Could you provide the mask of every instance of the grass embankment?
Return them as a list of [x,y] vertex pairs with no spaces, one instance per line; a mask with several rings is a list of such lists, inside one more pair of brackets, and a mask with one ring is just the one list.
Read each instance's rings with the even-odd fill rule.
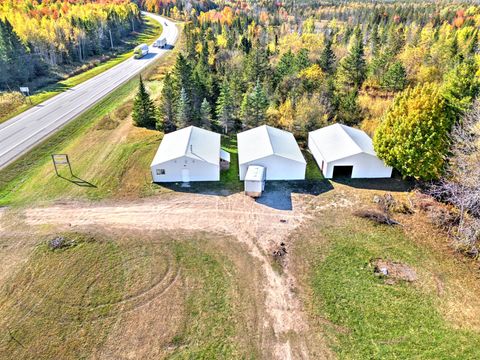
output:
[[[5,168],[0,171],[0,205],[19,205],[32,202],[74,198],[97,199],[118,196],[142,196],[159,190],[151,184],[149,165],[158,146],[162,134],[155,130],[150,130],[133,127],[131,119],[131,110],[139,79],[134,78],[120,87],[38,146]],[[157,97],[161,90],[163,74],[173,65],[178,49],[177,48],[158,60],[157,64],[143,73],[147,88],[151,91],[153,98]],[[56,177],[50,155],[54,153],[65,153],[69,155],[75,177],[70,176],[67,168],[60,169],[61,177]]]
[[131,49],[114,57],[109,60],[79,74],[60,81],[52,85],[49,85],[36,91],[29,97],[29,101],[26,101],[6,112],[1,114],[0,119],[1,123],[49,99],[56,95],[92,78],[97,75],[111,68],[133,56],[133,48],[137,45],[143,43],[152,43],[162,32],[162,25],[156,21],[146,17],[145,20],[145,29],[140,33],[136,35],[133,39],[126,41],[126,45]]
[[324,177],[319,167],[312,154],[308,151],[304,150],[302,153],[307,163],[306,166],[306,171],[305,178],[306,180],[315,181],[320,181],[324,180]]
[[[37,239],[38,243],[25,263],[21,264],[16,272],[1,285],[3,290],[0,294],[0,350],[3,359],[74,359],[94,357],[124,358],[134,348],[137,357],[144,358],[245,358],[258,352],[255,343],[244,334],[248,332],[244,319],[253,309],[241,301],[255,288],[250,285],[241,289],[239,284],[248,284],[244,269],[237,268],[235,262],[248,263],[248,255],[242,254],[235,244],[225,245],[225,238],[204,234],[187,234],[162,232],[162,238],[144,238],[140,242],[141,235],[121,236],[111,235],[115,240],[100,234],[69,233],[63,235],[76,241],[74,247],[52,250],[45,243],[52,235]],[[8,241],[20,241],[17,237]]]
[[237,189],[242,188],[243,184],[239,179],[239,165],[238,160],[237,137],[233,135],[231,136],[222,136],[222,149],[230,153],[230,166],[228,170],[221,172],[220,177],[220,182],[223,186],[227,186],[233,189]]
[[[333,208],[316,218],[315,222],[304,228],[297,239],[296,260],[303,262],[307,259],[306,265],[299,265],[299,276],[305,279],[306,295],[313,321],[330,337],[332,347],[342,359],[467,359],[479,358],[480,335],[476,318],[480,306],[475,295],[478,290],[476,277],[469,266],[456,260],[451,254],[440,251],[437,246],[446,241],[429,228],[422,236],[435,245],[417,244],[417,236],[398,228],[390,228],[373,224]],[[387,285],[384,280],[373,275],[373,269],[369,264],[369,260],[379,258],[405,263],[417,271],[419,279],[413,283],[400,282],[393,285]],[[429,227],[426,219],[418,220],[424,227]]]

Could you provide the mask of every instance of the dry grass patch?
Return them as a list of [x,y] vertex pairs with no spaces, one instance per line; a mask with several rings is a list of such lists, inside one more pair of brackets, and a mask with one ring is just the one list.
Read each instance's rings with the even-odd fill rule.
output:
[[480,299],[478,295],[480,291],[480,285],[477,261],[466,257],[456,251],[446,233],[431,224],[427,214],[419,212],[413,216],[403,216],[402,221],[405,225],[405,232],[408,237],[431,254],[434,259],[431,265],[430,276],[425,279],[425,286],[429,288],[432,293],[436,293],[436,301],[441,312],[452,325],[459,329],[472,329],[480,332],[480,320],[477,315],[480,310]]
[[36,238],[35,244],[31,244],[31,254],[0,286],[0,352],[8,359],[60,358],[65,359],[92,358],[169,358],[244,358],[258,355],[261,339],[258,329],[262,309],[256,306],[260,295],[254,281],[258,276],[246,251],[227,237],[205,233],[165,232],[161,234],[130,232],[86,232],[80,229],[74,232],[62,233],[63,237],[75,243],[73,247],[51,250],[46,243],[58,233],[46,233]]
[[357,99],[362,110],[365,114],[365,120],[361,124],[361,129],[368,133],[371,137],[373,135],[381,120],[381,119],[391,105],[393,101],[393,96],[377,96],[362,92]]

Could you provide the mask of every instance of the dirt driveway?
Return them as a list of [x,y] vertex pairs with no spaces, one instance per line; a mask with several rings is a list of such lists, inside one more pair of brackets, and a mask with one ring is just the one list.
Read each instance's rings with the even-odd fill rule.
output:
[[267,314],[263,327],[264,338],[267,343],[261,345],[277,359],[307,359],[312,351],[311,346],[315,347],[316,356],[320,355],[318,349],[323,349],[323,359],[332,357],[327,347],[312,343],[302,305],[294,290],[296,286],[295,281],[289,270],[288,259],[281,272],[273,266],[272,252],[281,242],[285,242],[288,248],[288,235],[312,215],[310,210],[317,207],[318,198],[312,195],[292,193],[290,199],[283,199],[286,194],[279,192],[269,195],[261,201],[257,202],[241,193],[225,196],[208,195],[189,193],[175,193],[133,202],[108,202],[98,203],[66,202],[52,206],[31,208],[22,211],[20,218],[29,226],[53,226],[60,230],[97,226],[106,228],[148,230],[179,229],[218,232],[233,235],[249,249],[249,253],[260,261],[264,275],[265,310]]

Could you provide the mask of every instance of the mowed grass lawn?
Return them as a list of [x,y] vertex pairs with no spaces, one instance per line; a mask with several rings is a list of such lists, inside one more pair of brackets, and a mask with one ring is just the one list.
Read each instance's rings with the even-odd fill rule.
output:
[[[126,358],[134,348],[137,358],[180,358],[184,359],[241,358],[253,358],[258,351],[256,342],[244,335],[249,333],[246,318],[256,315],[252,306],[242,301],[250,295],[255,296],[255,289],[247,280],[245,270],[238,267],[253,261],[234,244],[227,244],[230,240],[220,236],[205,234],[171,233],[165,232],[156,237],[131,234],[65,233],[60,235],[75,242],[74,247],[52,250],[46,244],[55,234],[44,235],[36,239],[37,243],[24,263],[20,264],[15,272],[0,285],[0,352],[2,359],[77,359],[95,357]],[[0,256],[14,242],[26,240],[18,238],[0,239]]]
[[[400,227],[392,228],[373,224],[349,214],[349,210],[332,210],[318,215],[316,220],[297,234],[295,256],[298,274],[303,283],[305,296],[312,320],[329,337],[331,346],[341,359],[476,359],[480,357],[480,323],[477,316],[480,306],[478,299],[478,279],[471,266],[457,259],[447,250],[439,250],[446,241],[444,237],[431,228],[426,219],[421,219],[424,233],[406,232]],[[374,276],[370,260],[381,258],[408,264],[418,273],[418,280],[413,283],[401,282],[388,286],[383,279]]]
[[43,102],[64,91],[90,79],[99,74],[109,69],[133,56],[133,48],[137,45],[143,43],[152,43],[162,32],[162,25],[156,21],[146,17],[145,20],[145,27],[142,32],[137,34],[130,39],[126,41],[126,45],[132,48],[131,49],[116,56],[107,61],[96,66],[79,74],[60,81],[52,85],[47,86],[35,92],[30,96],[28,101],[17,107],[13,110],[4,114],[0,118],[1,123]]

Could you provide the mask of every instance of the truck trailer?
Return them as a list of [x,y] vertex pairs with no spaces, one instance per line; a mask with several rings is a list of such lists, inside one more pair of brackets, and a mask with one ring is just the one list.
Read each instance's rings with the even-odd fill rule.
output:
[[167,44],[167,42],[166,38],[160,38],[162,39],[158,39],[154,42],[153,46],[156,47],[161,48],[165,48]]

